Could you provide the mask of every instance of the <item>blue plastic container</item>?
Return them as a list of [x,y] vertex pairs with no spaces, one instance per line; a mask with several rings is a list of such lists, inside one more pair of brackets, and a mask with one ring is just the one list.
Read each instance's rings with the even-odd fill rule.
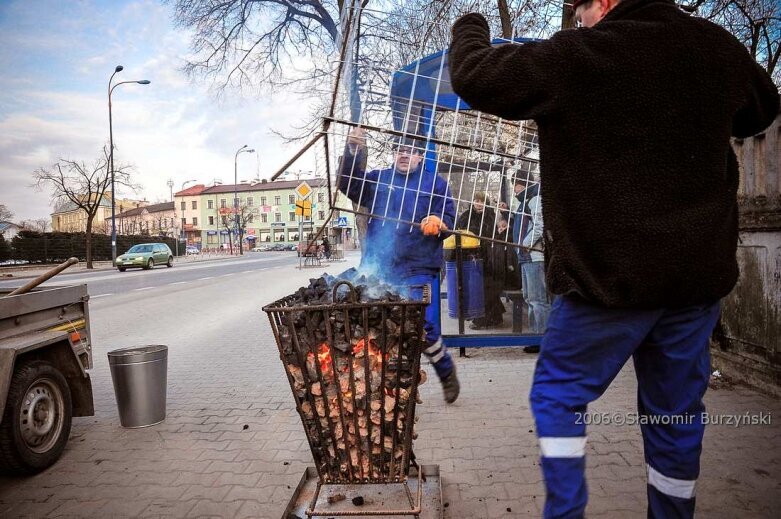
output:
[[[485,311],[483,281],[483,259],[464,259],[463,264],[463,290],[461,296],[463,300],[463,316],[465,320],[470,320],[484,316]],[[458,318],[458,306],[457,289],[458,283],[457,262],[448,260],[446,267],[448,314],[450,318]]]

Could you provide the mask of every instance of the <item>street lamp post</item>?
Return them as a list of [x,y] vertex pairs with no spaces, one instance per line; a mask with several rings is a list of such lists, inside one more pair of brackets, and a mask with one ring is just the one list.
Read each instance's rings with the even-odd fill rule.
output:
[[173,230],[172,234],[175,240],[175,250],[176,256],[179,256],[178,249],[178,236],[175,230],[176,224],[175,220],[176,216],[175,201],[173,194],[174,183],[172,179],[169,179],[166,184],[169,188],[170,192],[171,200],[174,205],[174,220],[172,223]]
[[125,81],[117,83],[112,86],[113,79],[115,74],[123,70],[123,65],[117,65],[109,80],[108,91],[109,124],[110,130],[110,145],[109,164],[111,179],[111,219],[112,231],[111,235],[112,255],[112,265],[116,266],[116,259],[117,255],[116,242],[115,205],[115,183],[114,156],[113,133],[112,108],[111,96],[115,88],[119,85],[133,83],[144,85],[150,84],[150,80],[145,80]]
[[[178,243],[183,237],[185,241],[185,247],[187,246],[186,239],[184,217],[184,210],[182,210],[182,218],[183,222],[182,223],[181,232],[179,237],[177,237],[177,251],[178,249]],[[182,183],[181,191],[184,191],[186,184],[198,181],[194,179],[190,179],[192,180],[187,180]],[[174,212],[176,209],[174,206]],[[186,255],[186,248],[185,253]]]
[[234,159],[234,201],[233,201],[235,216],[235,225],[238,232],[239,248],[240,254],[243,255],[243,243],[242,228],[240,224],[239,213],[239,204],[237,192],[237,158],[240,153],[254,153],[255,149],[247,149],[248,145],[245,144],[236,151]]

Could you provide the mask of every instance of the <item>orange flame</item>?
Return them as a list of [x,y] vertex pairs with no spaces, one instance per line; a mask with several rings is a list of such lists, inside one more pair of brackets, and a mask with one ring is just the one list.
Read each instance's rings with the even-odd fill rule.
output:
[[[329,345],[324,342],[318,347],[317,352],[317,357],[320,367],[321,372],[324,374],[330,374],[332,370],[332,359]],[[310,362],[314,360],[314,355],[311,351],[307,355],[307,361]]]
[[[370,338],[368,342],[368,353],[371,358],[379,363],[383,360],[381,351],[378,348],[375,340]],[[358,354],[366,348],[366,343],[365,339],[360,339],[353,348],[353,353]]]

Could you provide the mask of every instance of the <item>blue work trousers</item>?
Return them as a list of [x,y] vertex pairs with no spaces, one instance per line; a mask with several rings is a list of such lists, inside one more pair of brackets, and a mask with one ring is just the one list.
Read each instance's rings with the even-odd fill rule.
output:
[[719,302],[684,307],[648,310],[610,309],[589,303],[578,297],[558,296],[554,301],[536,366],[530,400],[536,423],[541,451],[541,464],[546,486],[545,518],[582,518],[587,502],[585,466],[586,424],[598,425],[587,412],[587,405],[601,396],[629,358],[633,358],[638,385],[638,414],[621,417],[613,414],[609,420],[624,421],[626,426],[640,423],[644,446],[647,476],[648,518],[693,518],[695,502],[695,485],[699,472],[699,463],[704,426],[701,416],[704,410],[702,399],[708,384],[710,369],[708,343],[720,312]]
[[[439,378],[442,379],[446,377],[452,372],[454,365],[452,358],[441,340],[440,311],[440,286],[439,273],[435,274],[419,274],[404,277],[403,283],[408,286],[420,286],[428,284],[431,286],[431,303],[426,307],[424,328],[426,333],[427,345],[423,352],[431,362]],[[412,297],[422,298],[422,289],[413,289]]]

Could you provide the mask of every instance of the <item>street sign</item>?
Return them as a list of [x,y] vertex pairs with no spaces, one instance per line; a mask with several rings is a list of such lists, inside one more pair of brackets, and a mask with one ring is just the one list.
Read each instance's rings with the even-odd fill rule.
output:
[[309,200],[304,200],[299,199],[296,202],[295,214],[299,216],[312,216],[312,202]]
[[306,181],[303,181],[296,187],[294,191],[300,198],[305,199],[309,197],[312,193],[312,189]]
[[346,216],[339,216],[337,226],[340,227],[347,227],[348,225],[348,220]]

